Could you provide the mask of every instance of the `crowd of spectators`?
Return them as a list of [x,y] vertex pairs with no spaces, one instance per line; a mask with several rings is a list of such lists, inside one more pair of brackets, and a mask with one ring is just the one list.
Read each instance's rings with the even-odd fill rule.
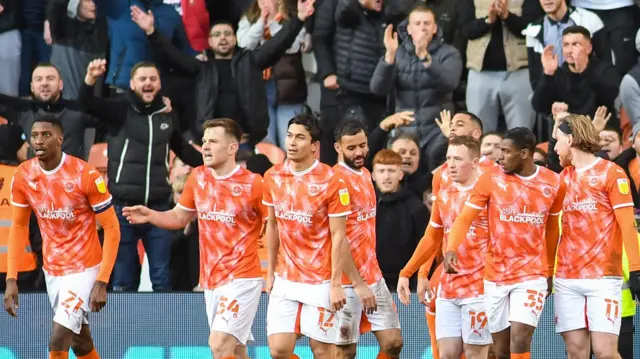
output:
[[[0,163],[13,166],[33,156],[27,143],[34,116],[44,113],[57,115],[64,126],[64,152],[97,163],[90,149],[106,145],[104,170],[120,221],[122,238],[111,284],[115,291],[138,291],[141,269],[140,246],[146,254],[153,291],[198,289],[198,230],[196,222],[174,233],[153,227],[128,224],[120,213],[123,206],[143,204],[159,210],[169,208],[179,198],[190,169],[203,163],[198,150],[204,121],[225,116],[239,123],[245,134],[238,161],[251,170],[260,174],[283,159],[288,120],[298,113],[312,113],[320,119],[323,130],[319,159],[332,166],[336,161],[333,130],[342,119],[360,119],[368,126],[370,154],[367,167],[375,154],[388,149],[402,156],[402,173],[389,172],[375,179],[378,199],[377,220],[378,259],[390,289],[395,290],[398,273],[413,252],[429,221],[432,173],[444,162],[449,135],[469,135],[481,141],[482,155],[498,161],[503,130],[521,126],[533,129],[540,143],[534,157],[537,164],[559,172],[563,169],[554,150],[553,130],[567,112],[590,116],[600,133],[601,156],[621,164],[632,181],[635,204],[640,208],[640,63],[640,6],[631,0],[317,0],[164,0],[0,0]],[[37,226],[31,226],[31,247],[37,253],[40,247]],[[38,278],[32,273],[25,273],[22,278]],[[34,287],[42,289],[41,277]]]

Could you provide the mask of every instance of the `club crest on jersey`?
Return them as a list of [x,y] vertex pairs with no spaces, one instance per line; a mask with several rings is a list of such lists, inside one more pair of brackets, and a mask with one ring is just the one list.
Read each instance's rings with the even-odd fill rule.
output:
[[65,181],[64,183],[64,187],[65,191],[69,193],[73,192],[75,188],[73,184],[73,182],[69,181]]
[[339,192],[339,197],[340,203],[344,206],[349,205],[350,201],[350,197],[347,189],[340,189]]
[[315,184],[310,184],[308,187],[308,194],[311,196],[315,196],[319,194],[319,186]]
[[597,186],[599,182],[598,176],[591,176],[589,180],[589,185],[593,187]]
[[546,198],[550,198],[552,195],[552,191],[550,187],[545,187],[543,190],[543,194]]
[[630,189],[628,180],[626,179],[617,179],[617,184],[619,192],[624,195],[628,194]]
[[99,178],[95,180],[95,183],[97,188],[99,192],[103,194],[106,193],[107,189],[106,190],[106,185],[102,177],[99,177]]
[[232,195],[237,197],[238,196],[242,195],[242,187],[238,185],[234,185],[232,188]]

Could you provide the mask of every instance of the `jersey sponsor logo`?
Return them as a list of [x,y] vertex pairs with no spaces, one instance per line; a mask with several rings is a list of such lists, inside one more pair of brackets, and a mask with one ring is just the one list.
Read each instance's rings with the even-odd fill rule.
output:
[[27,179],[27,182],[30,188],[35,191],[36,189],[37,191],[37,184],[34,182],[28,181]]
[[621,194],[625,195],[629,194],[630,186],[629,188],[629,183],[627,179],[617,179],[617,183],[618,189]]
[[311,196],[316,196],[319,194],[320,190],[319,186],[315,184],[310,184],[308,187],[308,194]]
[[597,212],[598,210],[596,201],[590,198],[579,202],[572,203],[568,200],[563,203],[563,211],[566,212],[576,211],[579,212]]
[[57,209],[52,206],[51,208],[41,207],[37,209],[38,216],[41,218],[51,220],[73,220],[76,218],[72,207],[59,208]]
[[544,225],[545,215],[540,213],[527,213],[526,205],[522,211],[514,208],[500,208],[500,221],[504,222],[513,223],[531,224],[537,226]]
[[339,192],[339,197],[340,203],[344,206],[345,206],[349,205],[350,201],[350,197],[347,189],[340,189]]
[[101,177],[100,177],[95,180],[95,182],[96,186],[100,194],[105,194],[107,190],[106,188],[106,185],[103,178]]
[[373,209],[368,209],[359,211],[356,219],[358,223],[359,222],[366,221],[372,218],[376,218],[376,208],[371,208]]
[[205,221],[211,221],[218,222],[226,224],[236,224],[235,219],[236,215],[235,211],[231,210],[232,211],[217,210],[216,205],[214,205],[213,211],[198,211],[198,219]]
[[163,123],[160,125],[160,129],[163,130],[165,130],[169,128],[169,124],[167,123]]
[[285,205],[275,205],[275,214],[276,218],[279,218],[288,221],[292,221],[297,222],[301,224],[309,225],[313,224],[311,211],[303,212],[294,210],[293,203],[288,210]]
[[74,191],[75,187],[72,181],[65,181],[63,185],[66,192],[68,193],[72,193]]
[[498,182],[497,185],[499,187],[504,191],[507,191],[508,187],[509,186],[505,183],[502,183]]

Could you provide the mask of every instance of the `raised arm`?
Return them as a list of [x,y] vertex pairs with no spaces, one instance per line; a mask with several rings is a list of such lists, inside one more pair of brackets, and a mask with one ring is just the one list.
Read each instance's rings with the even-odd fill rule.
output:
[[337,0],[323,0],[318,6],[315,16],[315,24],[312,35],[313,39],[314,54],[318,67],[317,71],[319,80],[323,81],[328,76],[336,74],[336,68],[334,60],[333,47],[333,39],[336,26],[335,21],[335,13]]
[[302,29],[304,21],[313,14],[315,0],[298,0],[297,9],[298,9],[297,16],[292,18],[286,22],[280,31],[276,35],[252,52],[253,59],[256,67],[263,69],[271,67],[280,59],[291,46]]
[[125,122],[128,103],[120,99],[104,99],[95,97],[94,86],[98,77],[102,76],[106,72],[107,60],[101,59],[90,61],[84,83],[81,86],[77,102],[81,110],[93,116],[106,124],[119,127]]
[[381,58],[376,67],[370,81],[370,90],[375,94],[379,96],[385,96],[394,89],[396,81],[396,72],[395,59],[399,46],[398,35],[394,30],[392,25],[388,25],[385,30],[384,39],[384,44],[386,51],[384,57]]
[[154,17],[152,11],[145,12],[137,6],[131,6],[132,19],[146,34],[155,52],[164,54],[175,67],[179,68],[192,76],[196,76],[199,72],[202,64],[199,60],[175,47],[170,40],[161,34],[156,30]]

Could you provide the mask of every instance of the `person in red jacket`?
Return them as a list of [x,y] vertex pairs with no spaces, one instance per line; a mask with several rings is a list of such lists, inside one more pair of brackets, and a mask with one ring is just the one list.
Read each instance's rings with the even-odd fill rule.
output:
[[180,0],[182,10],[181,14],[186,34],[191,46],[195,51],[202,52],[209,47],[208,41],[210,26],[210,19],[205,0]]

